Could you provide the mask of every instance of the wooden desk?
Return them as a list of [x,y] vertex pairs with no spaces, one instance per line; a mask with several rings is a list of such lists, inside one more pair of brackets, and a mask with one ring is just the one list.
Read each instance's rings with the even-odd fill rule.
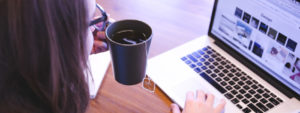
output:
[[[150,58],[173,48],[202,35],[207,34],[210,18],[214,0],[99,0],[96,1],[111,15],[109,16],[116,20],[127,19],[136,19],[141,20],[149,24],[153,30],[153,37],[149,55]],[[132,86],[125,86],[115,82],[112,70],[112,66],[109,66],[101,87],[96,98],[90,102],[90,104],[87,113],[170,113],[170,107],[171,101],[161,90],[157,88],[154,94],[149,92],[142,88],[140,84]]]

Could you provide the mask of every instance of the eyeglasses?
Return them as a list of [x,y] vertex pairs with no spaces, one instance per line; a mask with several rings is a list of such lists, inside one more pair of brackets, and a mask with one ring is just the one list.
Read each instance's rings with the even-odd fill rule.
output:
[[[107,24],[107,20],[108,18],[107,14],[102,7],[98,4],[96,4],[96,13],[95,13],[96,15],[90,23],[89,26],[92,26],[99,31],[103,31],[105,28]],[[101,26],[99,27],[100,26],[96,25],[100,23],[103,22]]]

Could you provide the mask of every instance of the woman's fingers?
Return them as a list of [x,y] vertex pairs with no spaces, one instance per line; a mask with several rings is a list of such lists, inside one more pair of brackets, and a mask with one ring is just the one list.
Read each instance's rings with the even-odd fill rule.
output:
[[178,105],[173,103],[172,105],[171,103],[171,107],[172,113],[181,113],[180,109],[179,109]]
[[223,111],[226,103],[226,102],[223,98],[220,103],[216,106],[215,111],[215,113],[221,113],[222,111],[222,109]]
[[207,95],[206,104],[210,105],[211,107],[213,105],[214,101],[214,95],[210,93],[208,94]]
[[106,39],[105,32],[103,31],[97,31],[95,37],[94,35],[94,39],[99,40],[105,40]]
[[92,52],[92,54],[95,54],[101,52],[107,51],[108,49],[107,43],[102,41],[96,40],[94,40],[94,44]]
[[201,102],[205,102],[205,93],[201,90],[197,90],[197,100]]

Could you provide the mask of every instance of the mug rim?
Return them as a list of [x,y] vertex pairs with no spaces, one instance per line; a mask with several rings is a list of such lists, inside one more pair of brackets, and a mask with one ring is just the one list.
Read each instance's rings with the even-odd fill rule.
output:
[[[148,24],[142,21],[134,19],[127,19],[123,20],[120,20],[112,23],[107,27],[105,31],[106,39],[110,40],[109,41],[119,45],[126,46],[134,46],[141,45],[149,41],[150,40],[151,40],[153,34],[152,29]],[[134,21],[139,22],[145,25],[150,28],[150,33],[151,33],[149,37],[145,40],[141,42],[134,44],[125,44],[112,40],[108,35],[107,31],[111,26],[113,24],[123,22],[125,21]]]

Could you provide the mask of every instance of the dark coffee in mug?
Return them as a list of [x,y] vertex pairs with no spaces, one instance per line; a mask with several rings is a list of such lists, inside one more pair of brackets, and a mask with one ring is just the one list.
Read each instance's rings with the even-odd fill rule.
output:
[[135,44],[145,41],[147,38],[145,34],[134,30],[126,29],[128,30],[121,30],[114,33],[112,35],[111,39],[116,42],[124,44]]

